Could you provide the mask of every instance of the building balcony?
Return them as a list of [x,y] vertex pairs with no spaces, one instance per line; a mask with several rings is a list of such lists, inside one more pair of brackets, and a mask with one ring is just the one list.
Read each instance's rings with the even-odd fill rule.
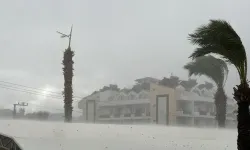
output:
[[190,117],[205,118],[214,118],[215,117],[215,113],[209,112],[204,113],[203,111],[203,113],[199,112],[188,112],[180,111],[176,111],[176,116],[179,117]]
[[191,112],[177,111],[176,112],[176,116],[179,117],[193,117],[193,114]]
[[151,117],[149,116],[136,116],[133,114],[132,114],[128,117],[127,117],[124,115],[125,116],[121,115],[121,116],[116,118],[112,117],[106,118],[98,118],[97,122],[104,123],[109,123],[124,124],[135,124],[133,123],[137,124],[144,123],[142,124],[146,123],[150,123],[151,121]]
[[99,118],[126,118],[141,117],[150,117],[150,114],[143,113],[139,114],[135,114],[137,113],[133,114],[128,113],[126,114],[120,114],[108,115],[110,114],[102,115],[104,114],[100,115],[99,114]]
[[108,118],[98,118],[98,120],[125,120],[132,119],[130,120],[143,119],[151,119],[151,117],[149,116],[133,116],[135,117],[132,116],[130,117],[120,117],[116,118],[112,117]]

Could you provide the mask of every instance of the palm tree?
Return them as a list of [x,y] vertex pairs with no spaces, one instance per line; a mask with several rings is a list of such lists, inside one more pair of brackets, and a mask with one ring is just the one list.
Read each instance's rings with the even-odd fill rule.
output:
[[73,26],[71,26],[71,30],[69,35],[67,35],[63,33],[57,31],[60,35],[61,33],[61,38],[65,38],[66,36],[69,40],[69,43],[68,48],[64,51],[63,62],[62,60],[63,67],[64,83],[64,89],[63,93],[64,97],[64,114],[65,122],[71,122],[72,120],[72,113],[73,109],[72,105],[73,101],[73,90],[72,86],[73,72],[74,69],[73,68],[74,60],[73,62],[74,51],[71,50],[71,44],[72,30]]
[[[203,75],[206,76],[214,81],[217,86],[217,91],[214,96],[216,109],[216,119],[218,122],[218,126],[223,128],[225,127],[226,115],[226,110],[227,98],[225,94],[224,88],[225,82],[227,78],[228,72],[228,68],[226,62],[220,59],[218,59],[210,55],[206,56],[200,57],[191,62],[183,67],[189,71],[189,76],[195,75],[199,75],[199,76]],[[213,87],[210,82],[211,85],[207,84],[211,87]],[[204,84],[204,88],[205,86],[206,84]]]
[[73,109],[72,105],[73,101],[73,91],[72,87],[73,69],[73,61],[74,51],[72,51],[70,45],[64,52],[63,62],[63,66],[64,82],[64,104],[65,122],[71,122],[72,120],[72,113]]
[[206,83],[200,84],[196,87],[200,89],[200,90],[206,88],[204,89],[210,90],[215,86],[211,83],[206,81],[204,82]]
[[121,89],[119,88],[118,87],[118,86],[114,84],[110,84],[109,86],[105,86],[101,89],[98,91],[103,92],[109,90],[118,91]]
[[159,81],[159,84],[165,86],[172,88],[174,88],[174,89],[178,86],[180,82],[179,77],[171,75],[170,78],[168,78],[164,77],[163,79]]
[[194,87],[198,84],[196,80],[197,79],[190,79],[190,77],[187,81],[183,80],[185,81],[180,81],[180,83],[179,84],[184,87],[186,91],[191,91],[193,88]]
[[243,44],[240,38],[236,32],[229,23],[223,20],[211,20],[208,24],[198,27],[193,33],[189,35],[189,39],[191,43],[197,46],[196,50],[191,54],[190,58],[195,59],[201,56],[204,56],[208,54],[214,54],[218,55],[224,59],[231,64],[233,64],[237,70],[240,78],[240,84],[234,88],[234,98],[237,102],[238,108],[238,113],[237,117],[238,125],[237,127],[238,131],[238,137],[237,144],[238,150],[250,150],[250,116],[249,112],[250,98],[250,90],[249,85],[247,81],[247,58],[245,49]]
[[149,91],[150,89],[150,83],[145,82],[141,83],[137,82],[139,83],[137,83],[133,86],[131,90],[137,93],[138,93],[144,90]]

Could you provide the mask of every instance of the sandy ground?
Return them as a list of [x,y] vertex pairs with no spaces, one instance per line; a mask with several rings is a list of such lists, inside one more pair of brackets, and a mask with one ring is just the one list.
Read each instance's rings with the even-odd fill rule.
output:
[[76,150],[80,149],[87,150],[236,150],[236,142],[237,134],[235,130],[202,129],[191,128],[171,127],[151,125],[120,125],[98,124],[94,124],[74,123],[68,124],[56,122],[48,122],[13,120],[0,120],[0,132],[14,137],[24,150]]

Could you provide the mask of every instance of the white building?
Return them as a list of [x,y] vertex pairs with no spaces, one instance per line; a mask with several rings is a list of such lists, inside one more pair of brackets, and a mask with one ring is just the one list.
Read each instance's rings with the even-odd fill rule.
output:
[[[200,91],[200,93],[204,93],[203,97],[195,92],[188,92],[178,87],[177,91],[178,89],[179,96],[176,100],[176,106],[177,116],[176,123],[180,125],[184,125],[205,126],[216,126],[217,123],[215,119],[215,110],[214,97],[213,99],[214,92],[201,90],[197,89],[193,89],[193,90],[198,91]],[[228,127],[233,127],[236,125],[235,122],[235,117],[233,112],[236,108],[236,104],[234,100],[229,98],[227,100],[227,114],[226,123]]]
[[[167,93],[175,96],[170,96],[169,99],[170,103],[168,105],[169,112],[168,113],[172,116],[169,116],[169,124],[175,125],[196,126],[216,126],[217,124],[215,118],[215,108],[213,96],[214,92],[212,91],[200,90],[195,88],[190,92],[186,91],[182,86],[178,86],[176,89],[172,89],[156,85],[153,90],[147,91],[142,91],[138,93],[131,91],[126,93],[124,92],[110,91],[98,92],[92,95],[86,97],[78,103],[79,109],[83,109],[83,120],[90,120],[87,116],[92,112],[92,117],[96,122],[109,123],[152,123],[156,122],[155,115],[156,104],[154,102],[156,98],[151,95],[161,89],[168,91]],[[233,99],[228,99],[227,104],[227,126],[232,127],[236,125],[235,120],[233,113],[236,105]],[[88,101],[94,102],[93,104],[96,111],[93,114],[93,111],[87,111],[86,105]]]

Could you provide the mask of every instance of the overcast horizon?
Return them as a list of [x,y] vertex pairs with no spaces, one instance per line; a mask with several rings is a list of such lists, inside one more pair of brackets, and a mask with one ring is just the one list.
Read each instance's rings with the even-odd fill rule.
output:
[[[0,48],[3,53],[0,57],[0,80],[56,92],[61,92],[63,88],[62,60],[63,56],[63,52],[68,43],[67,39],[61,39],[57,31],[68,33],[72,24],[74,24],[72,40],[72,48],[75,52],[74,61],[74,75],[73,79],[74,95],[82,97],[109,84],[116,84],[120,87],[125,87],[132,86],[135,79],[145,77],[153,77],[158,78],[169,77],[171,73],[183,80],[188,79],[188,72],[182,67],[190,61],[189,56],[193,51],[195,47],[188,42],[187,38],[188,34],[193,32],[198,26],[208,23],[209,19],[223,19],[229,21],[241,38],[245,47],[247,54],[249,54],[250,44],[250,36],[248,29],[250,26],[250,18],[246,15],[250,13],[250,1],[244,0],[235,1],[233,0],[214,0],[208,1],[192,0],[185,2],[178,0],[157,0],[153,1],[147,0],[71,0],[73,1],[60,0],[48,1],[50,0],[36,1],[29,0],[23,1],[14,0],[10,1],[5,1],[0,7],[0,15],[3,21],[1,25]],[[0,88],[0,107],[12,107],[13,103],[21,101],[42,105],[50,109],[59,108],[63,109],[63,101],[60,99],[53,99]],[[229,65],[229,74],[225,89],[228,96],[232,97],[233,86],[239,83],[238,74],[232,65]],[[205,77],[191,77],[199,80],[199,84],[205,81],[213,82]]]

